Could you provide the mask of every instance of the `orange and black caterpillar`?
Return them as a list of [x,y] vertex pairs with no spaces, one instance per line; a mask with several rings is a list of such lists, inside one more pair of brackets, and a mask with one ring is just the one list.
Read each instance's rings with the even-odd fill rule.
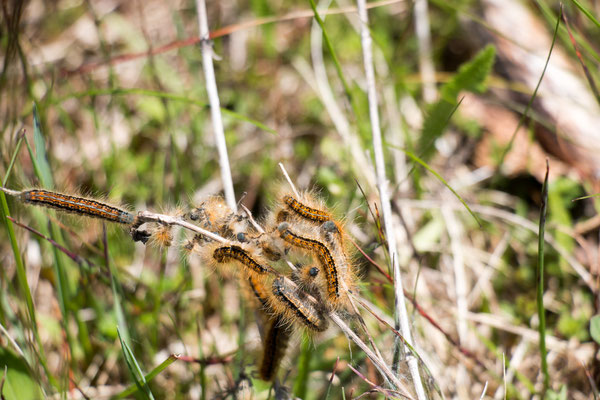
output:
[[263,343],[263,354],[259,370],[259,375],[262,380],[269,381],[273,379],[281,361],[285,355],[285,352],[290,338],[293,332],[291,326],[285,324],[285,319],[281,316],[276,316],[269,319],[265,332]]
[[134,214],[122,209],[91,199],[38,189],[34,189],[20,192],[20,199],[26,203],[58,209],[62,211],[103,219],[113,222],[124,224],[132,224],[135,219]]
[[314,300],[308,297],[301,298],[298,291],[292,282],[281,276],[273,281],[272,288],[274,299],[272,302],[273,310],[281,309],[284,313],[284,317],[292,318],[300,322],[312,331],[321,332],[326,330],[328,325],[327,319],[323,315],[318,309],[318,306]]
[[[284,204],[286,204],[288,208],[299,216],[305,219],[318,223],[323,223],[327,221],[331,220],[331,215],[325,211],[314,208],[306,205],[297,200],[290,195],[284,195],[282,199]],[[280,222],[285,219],[283,214],[280,213],[277,218],[279,223]]]
[[317,240],[303,237],[293,232],[289,228],[289,224],[284,222],[284,223],[279,224],[278,228],[281,238],[292,245],[312,252],[315,254],[323,268],[326,276],[327,286],[327,291],[329,299],[335,302],[340,298],[340,286],[337,266],[329,248],[324,244]]
[[213,258],[220,263],[226,263],[233,260],[237,261],[249,268],[249,270],[261,275],[262,275],[274,272],[269,266],[260,264],[243,249],[239,246],[234,245],[232,246],[225,246],[216,248],[213,253]]

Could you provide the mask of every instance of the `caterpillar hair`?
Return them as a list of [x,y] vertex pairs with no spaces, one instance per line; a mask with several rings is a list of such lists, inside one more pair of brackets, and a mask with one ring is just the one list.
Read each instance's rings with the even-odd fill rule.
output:
[[92,199],[39,189],[30,190],[18,192],[2,190],[9,194],[18,195],[21,201],[34,205],[57,209],[64,212],[73,213],[89,217],[103,219],[112,222],[129,225],[134,223],[135,218],[134,214],[114,206]]
[[271,303],[271,307],[276,313],[281,315],[288,320],[293,320],[300,323],[312,331],[319,332],[325,331],[328,325],[328,321],[320,310],[316,301],[310,297],[306,296],[301,297],[301,293],[293,282],[282,276],[280,276],[274,280],[272,285],[273,297]]
[[184,216],[203,228],[216,233],[232,241],[236,241],[242,243],[247,241],[247,234],[251,229],[246,215],[240,213],[236,213],[230,209],[223,198],[219,196],[212,196]]

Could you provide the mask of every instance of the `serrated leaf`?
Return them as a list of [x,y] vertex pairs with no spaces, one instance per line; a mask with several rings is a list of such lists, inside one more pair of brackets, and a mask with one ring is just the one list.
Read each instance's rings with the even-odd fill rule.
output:
[[471,60],[460,67],[458,71],[440,90],[440,100],[429,107],[427,114],[421,133],[418,146],[418,153],[423,160],[429,159],[434,149],[433,144],[443,133],[453,112],[458,104],[458,96],[461,91],[468,91],[478,93],[485,91],[486,87],[485,82],[487,77],[491,71],[495,57],[495,49],[492,45],[488,45]]
[[591,318],[590,323],[590,334],[592,338],[596,343],[600,344],[600,314]]

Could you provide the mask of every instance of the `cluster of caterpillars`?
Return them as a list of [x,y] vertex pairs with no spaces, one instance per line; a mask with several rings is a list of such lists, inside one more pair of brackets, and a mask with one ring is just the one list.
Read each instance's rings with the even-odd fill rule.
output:
[[263,355],[259,370],[260,379],[270,380],[274,377],[278,366],[285,353],[286,346],[295,327],[301,327],[313,333],[324,332],[328,326],[328,312],[347,306],[348,294],[353,288],[354,272],[349,255],[349,248],[342,223],[334,218],[323,203],[310,193],[294,194],[282,192],[261,225],[251,223],[247,214],[231,212],[221,197],[212,197],[184,216],[204,229],[214,232],[227,239],[228,244],[218,243],[198,234],[184,246],[189,251],[200,254],[204,261],[218,268],[233,266],[255,297],[261,313],[264,317]]
[[[220,269],[227,266],[233,267],[254,297],[263,320],[263,355],[258,371],[261,379],[269,381],[273,379],[295,327],[299,327],[315,333],[327,330],[329,312],[345,308],[355,280],[347,239],[341,222],[335,219],[322,202],[310,193],[295,194],[284,192],[277,199],[276,203],[264,219],[262,226],[254,222],[249,214],[232,211],[221,197],[213,196],[180,217],[204,230],[220,236],[223,240],[219,241],[202,234],[196,234],[182,246],[188,252],[198,254],[205,263]],[[18,196],[22,201],[130,226],[130,231],[134,240],[169,246],[173,237],[171,224],[142,221],[134,213],[91,199],[37,189],[19,192],[2,189],[7,193]]]

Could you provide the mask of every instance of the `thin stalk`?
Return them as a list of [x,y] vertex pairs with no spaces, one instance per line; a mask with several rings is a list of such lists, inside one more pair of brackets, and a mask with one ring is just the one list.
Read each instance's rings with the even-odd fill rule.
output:
[[[371,43],[372,41],[368,27],[368,17],[365,0],[357,0],[360,23],[361,40],[367,84],[367,91],[372,132],[372,136],[376,168],[377,185],[379,190],[386,236],[388,240],[388,249],[392,264],[394,280],[394,289],[395,299],[394,316],[395,328],[401,332],[408,345],[414,348],[406,306],[400,270],[399,266],[396,240],[392,217],[391,205],[388,192],[388,182],[386,176],[381,131],[378,112],[378,105]],[[426,396],[419,372],[418,361],[408,349],[404,349],[418,400],[425,400]],[[393,353],[395,361],[402,350],[403,344],[401,340],[395,337]],[[394,363],[392,370],[393,374],[397,377],[399,367],[398,363]]]
[[435,71],[432,59],[430,26],[428,14],[428,0],[415,0],[414,5],[415,30],[417,38],[419,50],[419,69],[422,82],[423,92],[423,98],[426,103],[431,103],[435,101],[437,94],[435,83]]
[[203,65],[207,91],[209,99],[214,135],[219,156],[219,160],[221,175],[225,198],[228,206],[235,212],[237,212],[237,207],[231,174],[221,113],[220,104],[214,71],[213,60],[213,49],[209,37],[209,33],[205,1],[203,0],[197,0],[196,3],[198,15],[199,27],[199,35],[201,39],[201,45]]
[[546,171],[545,178],[542,190],[542,203],[540,213],[539,231],[538,240],[538,258],[537,281],[537,309],[539,320],[539,343],[543,377],[543,386],[542,397],[543,399],[549,386],[549,374],[547,360],[547,353],[545,335],[546,328],[545,319],[545,310],[543,302],[544,284],[544,248],[545,242],[544,238],[546,217],[548,196],[548,181],[549,167],[548,160],[546,160]]

